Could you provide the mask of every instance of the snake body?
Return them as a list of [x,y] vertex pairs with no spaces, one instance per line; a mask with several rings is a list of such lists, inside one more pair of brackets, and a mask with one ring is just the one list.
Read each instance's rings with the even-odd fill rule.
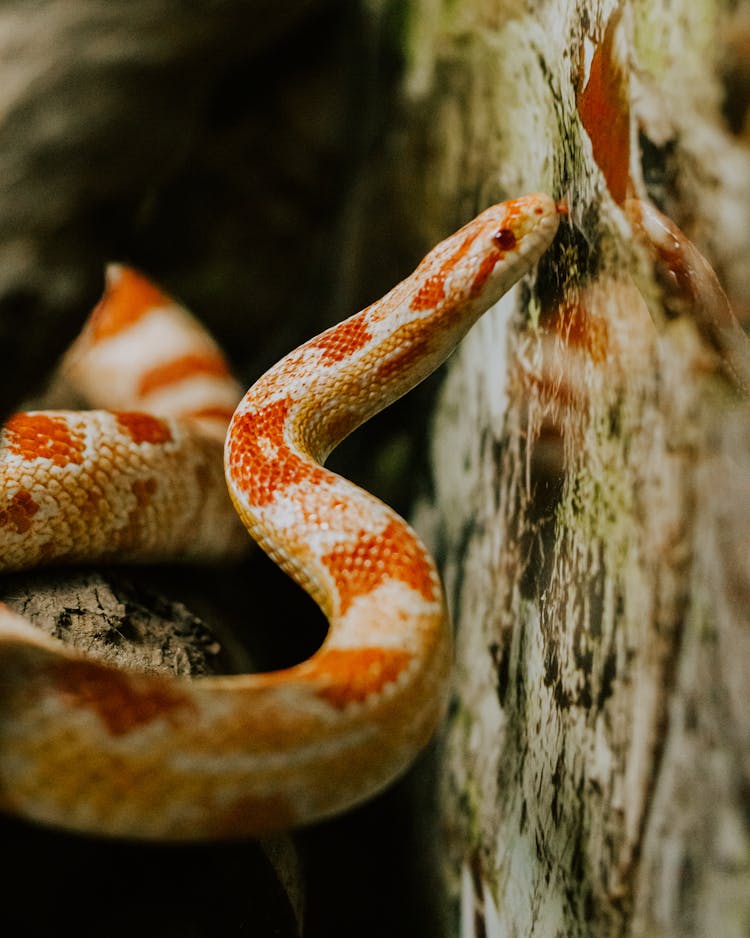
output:
[[[404,770],[432,733],[443,711],[449,681],[451,641],[441,588],[433,561],[414,532],[392,509],[322,466],[330,450],[358,425],[413,387],[445,359],[473,323],[532,266],[553,240],[562,208],[546,195],[530,195],[491,207],[431,251],[413,273],[380,300],[298,348],[266,373],[243,397],[215,343],[187,313],[128,268],[111,268],[106,293],[66,359],[66,373],[95,410],[30,412],[10,418],[3,430],[0,458],[0,570],[28,568],[44,562],[220,557],[241,550],[246,538],[236,516],[272,558],[311,594],[329,619],[330,631],[321,648],[307,661],[279,672],[189,680],[115,669],[67,649],[3,606],[0,610],[0,808],[29,818],[87,832],[161,839],[252,836],[322,818],[372,795]],[[221,449],[225,439],[226,486],[221,477]]]

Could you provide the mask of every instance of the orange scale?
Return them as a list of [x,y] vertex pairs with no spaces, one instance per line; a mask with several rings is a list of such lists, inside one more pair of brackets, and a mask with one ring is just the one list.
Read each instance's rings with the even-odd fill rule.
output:
[[127,434],[137,446],[144,443],[159,444],[171,442],[173,438],[171,431],[167,424],[162,420],[149,414],[138,412],[118,412],[114,415],[119,428]]
[[100,341],[118,334],[137,322],[152,309],[172,305],[173,301],[141,274],[131,268],[121,267],[116,276],[108,277],[104,295],[92,313],[90,320],[90,329],[94,341]]
[[[374,535],[367,535],[363,530],[354,544],[348,543],[339,544],[321,557],[321,561],[328,570],[336,583],[340,601],[340,615],[345,614],[355,599],[371,592],[388,579],[393,579],[402,582],[419,593],[428,601],[436,600],[436,589],[429,561],[415,543],[409,529],[393,520],[384,530]],[[360,561],[365,558],[370,562],[366,565]]]
[[143,374],[140,380],[138,388],[138,394],[143,396],[171,385],[199,375],[225,377],[229,374],[229,370],[222,356],[217,352],[212,354],[187,354],[171,361],[154,367]]
[[283,437],[283,428],[292,403],[290,399],[282,399],[256,411],[236,415],[231,430],[228,460],[230,473],[252,504],[261,507],[273,501],[279,493],[291,486],[305,483],[316,486],[328,477],[327,471],[289,449]]
[[425,334],[421,336],[415,336],[414,332],[422,328],[422,323],[407,323],[393,337],[398,340],[404,339],[402,348],[389,356],[378,366],[376,374],[377,379],[386,381],[393,376],[407,371],[416,362],[424,358],[429,352],[432,339],[431,334]]
[[452,250],[437,272],[426,279],[423,285],[411,301],[410,308],[415,311],[423,311],[436,307],[445,297],[445,282],[447,277],[464,258],[472,244],[482,229],[482,226],[470,223],[463,228],[464,239],[461,244]]
[[33,518],[39,510],[39,506],[28,491],[21,489],[12,496],[6,506],[0,509],[0,527],[7,527],[19,534],[27,532],[31,526]]
[[372,337],[367,328],[366,321],[361,314],[338,325],[334,330],[330,330],[307,343],[306,347],[323,351],[319,362],[326,365],[339,362],[350,356],[367,344]]
[[445,297],[445,289],[444,287],[445,275],[442,270],[440,273],[427,279],[415,295],[410,304],[410,309],[414,311],[421,311],[433,308]]
[[85,449],[85,441],[83,435],[72,430],[64,417],[55,417],[40,413],[20,413],[11,417],[5,425],[7,449],[24,460],[46,459],[58,466],[82,463]]
[[53,681],[59,693],[70,707],[91,710],[96,713],[111,736],[121,736],[140,726],[164,717],[171,722],[188,716],[194,709],[194,704],[190,697],[178,691],[166,681],[159,683],[152,679],[140,686],[132,675],[126,675],[88,661],[58,659],[51,667]]
[[325,684],[316,693],[335,707],[342,708],[351,703],[367,700],[381,692],[386,685],[394,681],[410,663],[412,655],[404,650],[375,647],[367,647],[356,649],[327,649],[311,660],[307,670],[310,677]]

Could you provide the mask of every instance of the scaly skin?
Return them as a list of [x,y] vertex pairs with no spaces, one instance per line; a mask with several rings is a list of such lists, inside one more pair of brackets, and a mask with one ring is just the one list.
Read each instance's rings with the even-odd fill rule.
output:
[[[445,707],[452,647],[441,587],[432,559],[408,525],[380,501],[321,466],[331,449],[352,430],[419,382],[445,359],[473,323],[534,264],[553,239],[562,208],[542,194],[493,206],[430,252],[414,273],[379,301],[291,353],[252,386],[233,414],[226,439],[225,468],[230,497],[244,525],[270,556],[314,597],[330,620],[330,632],[318,653],[292,669],[264,674],[187,680],[117,670],[66,650],[5,608],[0,614],[0,807],[35,819],[88,832],[165,839],[249,836],[308,822],[341,810],[376,792],[401,772],[431,735]],[[67,360],[68,375],[96,406],[129,413],[67,412],[21,415],[8,422],[0,455],[0,555],[7,570],[50,560],[195,556],[236,551],[238,541],[225,494],[217,490],[212,460],[238,392],[217,349],[189,316],[131,271],[113,269],[107,293]]]

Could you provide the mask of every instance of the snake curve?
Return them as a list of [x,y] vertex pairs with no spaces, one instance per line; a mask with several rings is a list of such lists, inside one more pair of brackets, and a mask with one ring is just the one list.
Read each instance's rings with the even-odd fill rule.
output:
[[248,532],[319,604],[331,624],[324,644],[310,659],[285,670],[267,673],[185,679],[118,669],[68,649],[4,606],[0,606],[0,810],[89,833],[170,840],[254,836],[323,818],[373,794],[402,772],[431,735],[444,709],[450,674],[451,637],[438,574],[419,538],[392,509],[322,466],[331,449],[361,423],[409,390],[442,363],[474,322],[532,266],[553,240],[564,207],[541,193],[492,206],[432,250],[412,274],[377,302],[301,346],[268,371],[243,397],[216,344],[188,314],[130,268],[111,266],[104,296],[64,362],[68,379],[95,410],[28,412],[8,419],[0,443],[0,570],[19,570],[48,562],[222,558],[242,550]]

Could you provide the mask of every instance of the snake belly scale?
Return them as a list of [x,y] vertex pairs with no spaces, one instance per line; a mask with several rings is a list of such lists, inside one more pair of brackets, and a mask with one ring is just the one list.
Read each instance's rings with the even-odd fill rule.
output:
[[29,412],[10,418],[3,430],[0,457],[0,571],[29,568],[46,562],[218,558],[243,550],[247,531],[318,602],[331,624],[323,646],[309,659],[283,671],[188,680],[116,669],[68,650],[6,607],[0,607],[0,808],[38,821],[106,835],[169,839],[251,836],[324,818],[373,794],[402,772],[431,735],[444,709],[450,674],[451,640],[441,587],[433,561],[415,533],[387,505],[322,466],[330,450],[352,430],[422,380],[444,360],[479,316],[527,272],[553,240],[563,208],[546,195],[530,195],[491,207],[431,251],[409,277],[371,306],[306,343],[274,366],[242,397],[217,346],[192,317],[128,267],[111,267],[104,297],[63,363],[67,377],[94,410]]

